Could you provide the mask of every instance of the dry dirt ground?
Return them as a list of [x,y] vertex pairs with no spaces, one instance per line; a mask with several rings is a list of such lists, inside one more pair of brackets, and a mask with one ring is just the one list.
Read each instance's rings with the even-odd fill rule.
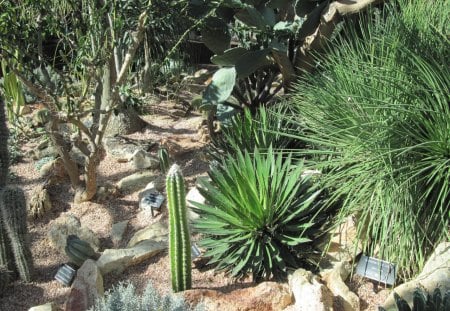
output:
[[[63,286],[53,279],[59,267],[68,260],[66,256],[57,252],[52,246],[47,234],[55,220],[69,213],[79,218],[82,224],[94,231],[100,239],[102,249],[113,247],[110,234],[112,224],[124,220],[129,220],[122,247],[136,231],[154,222],[167,221],[167,210],[163,207],[161,213],[154,218],[138,210],[138,191],[133,193],[123,193],[112,199],[104,201],[94,201],[76,205],[72,203],[73,193],[67,180],[49,189],[53,206],[52,211],[43,218],[29,223],[35,271],[34,281],[28,284],[18,281],[9,286],[0,298],[0,311],[17,311],[28,310],[30,307],[52,301],[62,307],[69,291],[68,287]],[[175,160],[181,166],[189,187],[193,186],[197,177],[207,172],[208,164],[204,158],[205,143],[201,142],[197,129],[203,118],[201,114],[193,112],[184,117],[177,117],[169,112],[172,104],[163,102],[156,114],[150,114],[143,117],[149,124],[143,132],[132,134],[127,137],[141,140],[159,142],[163,141],[173,145],[177,153]],[[170,265],[167,251],[141,264],[127,269],[120,275],[111,274],[104,276],[104,285],[106,291],[119,281],[130,281],[140,290],[150,281],[160,292],[168,292],[170,288]],[[229,291],[235,288],[251,286],[250,281],[236,282],[222,273],[217,274],[207,267],[194,267],[193,272],[193,287],[198,288],[219,289],[223,291]],[[10,169],[16,177],[14,182],[21,186],[29,197],[33,189],[43,181],[35,167],[34,161],[25,157]],[[135,172],[128,163],[120,163],[107,156],[98,169],[99,183],[115,183],[122,178]],[[376,294],[379,290],[372,283],[355,279],[350,282],[351,287],[360,294],[362,307],[367,310],[376,310],[373,306],[383,301],[385,295]],[[24,145],[23,149],[32,148],[32,145]]]

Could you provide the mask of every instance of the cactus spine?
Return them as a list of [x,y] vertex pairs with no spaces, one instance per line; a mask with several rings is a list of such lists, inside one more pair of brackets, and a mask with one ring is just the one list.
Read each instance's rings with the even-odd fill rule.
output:
[[174,292],[184,291],[191,288],[191,251],[190,236],[188,227],[186,205],[185,186],[183,177],[179,166],[174,164],[170,169],[167,175],[166,187],[169,213],[169,250],[171,265],[171,269],[172,287]]
[[8,131],[4,108],[4,101],[0,96],[0,228],[0,263],[7,268],[12,268],[12,261],[14,261],[17,270],[22,280],[26,282],[30,282],[33,266],[32,258],[29,245],[26,218],[27,220],[27,214],[25,196],[22,190],[16,187],[6,186],[6,182],[8,175],[9,161],[7,145]]

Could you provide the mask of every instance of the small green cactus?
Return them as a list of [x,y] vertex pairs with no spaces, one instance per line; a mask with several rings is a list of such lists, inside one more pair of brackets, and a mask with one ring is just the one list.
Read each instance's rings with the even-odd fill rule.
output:
[[172,288],[174,292],[184,291],[191,288],[191,252],[190,235],[188,227],[186,204],[185,188],[184,179],[179,166],[174,164],[170,169],[167,175],[167,180],[166,185],[168,205],[169,215],[169,250],[171,265]]
[[16,268],[22,280],[26,282],[31,281],[33,266],[32,256],[28,239],[29,239],[27,225],[27,212],[25,196],[23,190],[17,187],[7,186],[0,193],[0,211],[2,214],[2,221],[8,235],[14,255]]
[[78,236],[72,235],[67,236],[67,241],[65,249],[66,254],[70,258],[71,262],[80,268],[87,259],[97,260],[99,256],[98,255],[88,242],[82,240],[77,237]]
[[163,147],[158,150],[158,157],[159,159],[161,172],[165,174],[169,168],[170,163],[170,159],[168,151],[166,148]]

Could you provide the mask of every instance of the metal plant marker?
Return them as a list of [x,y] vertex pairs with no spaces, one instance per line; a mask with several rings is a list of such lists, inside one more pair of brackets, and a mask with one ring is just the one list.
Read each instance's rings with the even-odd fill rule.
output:
[[64,285],[65,286],[70,286],[76,274],[76,270],[69,265],[68,264],[64,264],[58,269],[57,273],[54,278],[60,283]]
[[195,243],[192,243],[191,248],[191,254],[192,260],[193,260],[201,255],[201,252]]
[[380,260],[375,258],[362,255],[357,265],[356,270],[356,274],[360,275],[367,278],[390,285],[394,285],[396,277],[397,270],[395,265],[386,261]]
[[158,193],[149,193],[149,194],[145,196],[143,200],[144,205],[143,206],[148,208],[146,209],[150,209],[152,217],[154,217],[154,210],[160,211],[161,206],[164,201],[165,197],[162,194]]

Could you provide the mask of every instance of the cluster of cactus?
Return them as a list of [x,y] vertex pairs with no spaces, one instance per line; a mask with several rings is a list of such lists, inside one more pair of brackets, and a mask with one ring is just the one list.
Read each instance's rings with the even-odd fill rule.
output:
[[6,182],[8,175],[9,161],[7,145],[8,131],[6,124],[6,119],[3,100],[0,97],[0,194],[0,265],[11,271],[17,272],[22,280],[26,282],[31,281],[33,266],[32,256],[31,253],[27,225],[27,210],[24,192],[19,187],[7,186]]
[[11,279],[11,273],[8,269],[7,267],[0,265],[0,296],[1,298],[1,293],[4,293],[4,291],[7,285],[10,283]]
[[80,268],[87,259],[97,260],[99,256],[98,255],[88,242],[80,239],[74,235],[70,235],[67,237],[67,241],[65,249],[66,255],[70,258],[70,262],[74,264]]
[[[439,288],[435,289],[432,296],[421,289],[417,287],[413,294],[413,302],[412,309],[409,305],[407,301],[394,292],[394,296],[396,304],[398,311],[409,311],[413,310],[418,311],[446,311],[450,310],[450,290],[447,290],[443,298],[442,294]],[[383,308],[379,307],[379,311],[387,311]]]
[[172,289],[175,292],[183,291],[191,288],[191,252],[190,235],[188,227],[186,204],[185,187],[184,179],[179,166],[174,164],[170,169],[167,175],[166,187],[169,213],[169,250],[171,266]]

